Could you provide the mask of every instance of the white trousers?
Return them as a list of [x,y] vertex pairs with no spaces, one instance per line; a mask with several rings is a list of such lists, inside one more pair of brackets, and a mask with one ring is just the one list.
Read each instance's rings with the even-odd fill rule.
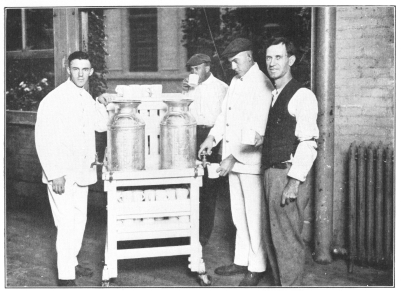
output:
[[248,270],[252,272],[264,272],[266,269],[267,259],[264,244],[266,240],[264,228],[265,223],[265,206],[263,182],[263,175],[246,174],[230,172],[229,177],[231,208],[233,220],[237,230],[236,235],[234,263],[243,266],[248,266]]
[[65,188],[65,192],[61,195],[53,192],[51,183],[48,184],[48,194],[54,221],[57,228],[57,235],[56,244],[57,256],[58,278],[62,280],[75,280],[75,267],[78,263],[77,256],[81,248],[84,233],[87,219],[88,186],[80,186],[75,183],[69,182],[67,177]]

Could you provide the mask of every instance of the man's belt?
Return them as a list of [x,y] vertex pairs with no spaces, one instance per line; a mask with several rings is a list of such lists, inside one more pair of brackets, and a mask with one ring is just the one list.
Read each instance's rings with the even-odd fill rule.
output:
[[213,127],[214,126],[204,125],[197,125],[197,127],[204,129],[209,129]]
[[271,164],[269,168],[283,169],[287,169],[289,165],[289,163],[285,162],[284,163],[280,162],[281,163],[276,163],[272,165]]

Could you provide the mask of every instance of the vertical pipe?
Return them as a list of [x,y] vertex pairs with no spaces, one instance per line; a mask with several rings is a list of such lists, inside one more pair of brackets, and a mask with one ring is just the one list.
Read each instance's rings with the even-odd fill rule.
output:
[[376,182],[375,193],[376,191],[375,204],[376,208],[375,213],[375,237],[376,261],[378,264],[382,264],[384,260],[383,249],[383,229],[384,225],[383,212],[383,147],[381,143],[380,143],[377,149],[377,155],[376,162],[377,160],[376,171],[377,169],[376,176]]
[[330,251],[332,240],[333,218],[333,202],[334,136],[334,105],[335,83],[335,43],[336,21],[336,7],[320,7],[316,9],[316,22],[315,31],[316,33],[314,53],[316,70],[314,70],[315,86],[316,88],[315,93],[318,99],[319,109],[318,120],[317,120],[320,133],[318,144],[319,149],[316,161],[316,173],[320,173],[316,176],[315,185],[315,206],[316,210],[315,223],[315,235],[314,239],[315,249],[315,254],[314,259],[317,263],[326,264],[331,263],[332,259]]
[[384,197],[384,206],[385,210],[384,221],[384,256],[386,265],[392,265],[392,238],[393,230],[392,232],[393,226],[393,164],[392,160],[393,154],[393,150],[389,145],[386,149],[385,162],[385,174]]
[[374,153],[373,144],[370,144],[367,150],[367,164],[366,197],[366,235],[367,233],[366,245],[367,259],[368,263],[372,263],[374,259]]
[[358,185],[357,196],[357,252],[358,262],[365,263],[366,256],[365,245],[365,211],[366,207],[365,190],[366,182],[365,153],[366,153],[365,149],[365,145],[363,142],[358,148],[358,174],[357,181]]
[[316,9],[318,8],[312,8],[311,19],[311,46],[311,60],[310,64],[311,68],[310,77],[311,91],[316,92],[315,80],[314,75],[315,77],[316,64],[315,66],[316,54],[316,32],[315,34],[316,28]]
[[348,272],[352,274],[356,255],[356,148],[355,143],[352,143],[349,150],[349,184],[348,182],[349,188],[349,201],[348,222],[349,220],[348,229],[348,245],[349,249],[348,258],[349,259]]
[[23,8],[21,10],[21,21],[22,39],[22,49],[24,52],[27,48],[27,29],[26,25],[27,21],[26,16],[26,10],[27,9]]

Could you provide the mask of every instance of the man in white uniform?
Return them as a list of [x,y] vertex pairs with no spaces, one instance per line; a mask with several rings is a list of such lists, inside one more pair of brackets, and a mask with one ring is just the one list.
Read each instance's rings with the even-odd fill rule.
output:
[[[259,282],[266,269],[266,252],[264,247],[265,241],[262,230],[266,220],[262,218],[265,212],[265,202],[263,192],[263,181],[261,165],[261,148],[271,101],[272,84],[259,68],[253,59],[251,42],[247,39],[239,38],[231,42],[221,56],[228,58],[233,68],[237,74],[232,80],[222,106],[222,110],[208,136],[200,148],[199,154],[205,150],[209,151],[222,139],[222,161],[218,169],[220,176],[229,176],[231,207],[233,221],[237,230],[236,236],[234,262],[229,265],[220,267],[215,270],[216,274],[226,276],[241,274],[245,274],[239,286],[256,286]],[[251,135],[251,142],[244,140],[245,132]]]
[[307,205],[309,197],[306,192],[308,180],[307,176],[317,155],[316,151],[317,145],[315,140],[320,136],[317,124],[318,104],[313,92],[303,86],[292,77],[291,68],[296,60],[294,44],[286,38],[281,37],[268,41],[266,52],[266,62],[269,75],[274,80],[275,88],[273,92],[273,99],[266,128],[262,159],[265,170],[264,174],[267,204],[267,251],[274,278],[274,284],[280,286],[301,286],[305,260],[305,247],[302,235],[304,209]]
[[[190,72],[199,76],[199,80],[197,85],[193,87],[188,85],[188,78],[184,79],[183,84],[183,90],[187,97],[194,100],[190,106],[190,111],[195,118],[197,123],[197,149],[206,138],[217,117],[220,113],[222,103],[227,91],[228,85],[213,76],[210,70],[211,58],[204,54],[195,54],[188,60],[187,64],[190,68]],[[199,232],[200,242],[202,246],[206,245],[211,235],[213,229],[217,196],[221,188],[224,184],[225,178],[221,177],[217,179],[208,179],[208,170],[206,167],[203,179],[203,185],[200,189],[200,228]],[[213,153],[207,157],[208,162],[213,163],[219,163],[221,160],[220,143],[213,149]]]
[[[69,75],[69,79],[49,93],[41,102],[38,110],[35,131],[36,148],[43,171],[43,182],[47,184],[48,194],[52,212],[57,231],[56,248],[57,252],[58,286],[76,286],[75,281],[76,276],[91,276],[93,271],[78,264],[77,256],[81,248],[87,217],[88,185],[93,184],[97,181],[96,167],[91,168],[91,164],[95,159],[95,131],[104,132],[107,128],[108,115],[104,105],[94,100],[84,87],[93,71],[88,54],[77,50],[69,56],[67,71]],[[107,103],[102,96],[102,102]]]

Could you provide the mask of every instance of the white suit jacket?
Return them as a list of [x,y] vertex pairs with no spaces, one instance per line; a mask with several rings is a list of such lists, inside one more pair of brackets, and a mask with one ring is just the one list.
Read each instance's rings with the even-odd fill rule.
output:
[[78,88],[72,81],[68,80],[52,91],[42,100],[38,109],[36,125],[35,126],[35,138],[36,148],[43,171],[43,176],[42,180],[45,184],[56,178],[64,176],[82,186],[93,184],[97,181],[96,167],[90,168],[91,164],[95,159],[95,131],[103,132],[107,130],[108,115],[105,106],[94,100],[88,92],[82,88]]
[[256,62],[241,79],[237,75],[232,79],[226,96],[222,105],[222,110],[209,134],[214,136],[216,144],[223,139],[223,143],[222,158],[224,159],[230,155],[234,156],[238,162],[234,166],[233,171],[241,173],[258,174],[262,173],[261,166],[262,147],[256,148],[252,145],[241,144],[241,135],[242,129],[251,129],[257,132],[262,136],[264,135],[269,111],[271,105],[273,85],[263,72],[259,68]]

